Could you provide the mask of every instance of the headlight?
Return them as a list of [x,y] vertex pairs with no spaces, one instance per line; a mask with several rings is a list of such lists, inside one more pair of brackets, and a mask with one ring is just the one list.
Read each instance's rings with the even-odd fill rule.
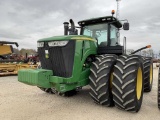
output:
[[44,42],[37,42],[37,47],[44,47]]
[[48,42],[48,44],[50,47],[55,46],[64,46],[69,42],[67,41],[51,41],[53,42]]

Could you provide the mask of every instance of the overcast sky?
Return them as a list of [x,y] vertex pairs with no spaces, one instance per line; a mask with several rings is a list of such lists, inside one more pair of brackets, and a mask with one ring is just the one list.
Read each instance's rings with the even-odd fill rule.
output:
[[[31,48],[36,49],[36,41],[39,39],[52,36],[59,35],[63,35],[63,21],[67,21],[71,18],[76,22],[88,18],[111,15],[111,10],[117,8],[116,0],[0,0],[0,41],[13,41],[18,42],[21,48]],[[155,52],[160,50],[160,0],[153,0],[155,1],[149,0],[122,0],[120,3],[120,19],[128,19],[130,26],[130,31],[121,31],[121,42],[124,36],[128,37],[127,38],[127,48],[134,49],[138,49],[136,48],[142,47],[150,43]]]

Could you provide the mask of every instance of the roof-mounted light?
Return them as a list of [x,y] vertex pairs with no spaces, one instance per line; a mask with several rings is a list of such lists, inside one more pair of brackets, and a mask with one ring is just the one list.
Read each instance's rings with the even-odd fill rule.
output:
[[115,14],[115,10],[112,10],[111,12],[112,16]]
[[145,47],[150,48],[151,48],[151,45],[148,45]]

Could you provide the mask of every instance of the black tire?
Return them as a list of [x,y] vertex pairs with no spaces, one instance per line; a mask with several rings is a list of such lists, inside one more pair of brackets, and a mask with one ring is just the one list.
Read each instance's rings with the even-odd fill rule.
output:
[[159,67],[158,80],[158,107],[160,110],[160,65]]
[[90,87],[90,91],[89,93],[91,97],[95,103],[107,106],[114,106],[113,97],[111,91],[111,82],[110,80],[111,74],[113,71],[114,64],[116,63],[117,56],[115,55],[99,55],[101,56],[97,56],[95,61],[94,62],[93,61],[90,69],[91,71],[91,73],[89,77],[90,83],[89,82]]
[[41,90],[47,93],[51,94],[55,94],[56,93],[54,89],[49,88],[45,88],[39,87]]
[[119,108],[127,111],[138,112],[141,107],[143,96],[144,79],[142,59],[140,56],[134,55],[126,56],[128,55],[122,55],[121,57],[120,55],[115,66],[114,67],[113,79],[112,84],[112,89],[113,99],[115,103],[115,106]]
[[145,58],[144,59],[144,63],[143,61],[144,69],[144,92],[150,92],[152,90],[153,78],[153,62],[151,57],[147,57]]

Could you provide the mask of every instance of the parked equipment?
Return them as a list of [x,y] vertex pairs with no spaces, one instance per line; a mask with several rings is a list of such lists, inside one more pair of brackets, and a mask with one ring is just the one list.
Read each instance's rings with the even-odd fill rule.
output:
[[[33,69],[37,68],[37,65],[35,64],[31,64],[27,62],[25,62],[25,59],[17,59],[21,57],[17,56],[16,57],[13,53],[13,49],[12,44],[14,44],[18,47],[19,46],[17,42],[10,42],[4,41],[0,41],[0,76],[9,75],[16,75],[18,72],[18,70],[23,69]],[[12,59],[10,55],[12,54]]]
[[[141,106],[143,95],[144,82],[146,85],[146,91],[150,91],[152,87],[148,83],[152,77],[152,62],[148,58],[144,58],[140,56],[132,54],[130,55],[124,55],[124,47],[119,44],[119,31],[122,27],[122,24],[119,20],[112,16],[106,16],[102,17],[84,20],[78,22],[80,27],[76,27],[72,19],[70,21],[71,26],[69,28],[69,23],[67,22],[64,23],[64,36],[58,36],[47,38],[42,39],[37,42],[39,57],[41,64],[42,69],[32,70],[20,70],[18,73],[18,80],[26,84],[37,86],[42,90],[48,93],[57,93],[61,95],[69,96],[75,94],[77,90],[89,84],[90,86],[90,91],[89,93],[95,103],[100,104],[106,106],[116,106],[119,108],[124,110],[138,112]],[[123,24],[123,30],[129,30],[129,23],[127,22]],[[137,50],[146,49],[152,46],[147,46]],[[80,35],[78,35],[78,30],[75,28],[80,28]],[[151,75],[148,77],[148,70]]]
[[37,65],[28,64],[22,63],[17,63],[19,64],[15,63],[0,63],[0,76],[9,75],[17,75],[18,71],[18,70],[23,69],[36,69],[37,67]]

